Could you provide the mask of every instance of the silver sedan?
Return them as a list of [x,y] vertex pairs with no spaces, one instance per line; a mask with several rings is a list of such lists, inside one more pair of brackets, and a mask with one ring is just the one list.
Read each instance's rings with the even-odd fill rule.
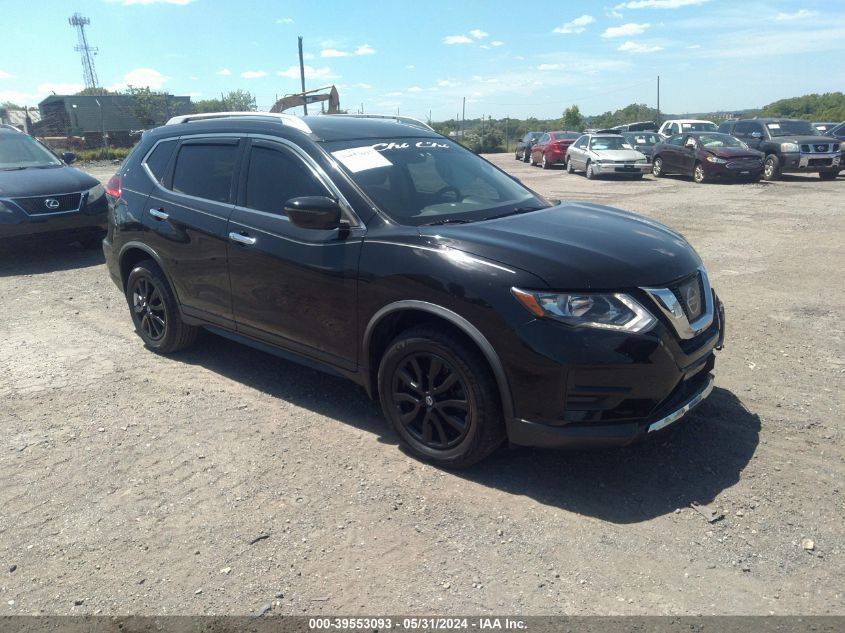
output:
[[646,156],[633,148],[627,140],[621,135],[602,134],[585,134],[580,137],[567,149],[566,166],[567,172],[572,173],[577,170],[585,172],[587,178],[591,179],[600,175],[624,175],[639,179],[646,173],[651,173],[652,168]]

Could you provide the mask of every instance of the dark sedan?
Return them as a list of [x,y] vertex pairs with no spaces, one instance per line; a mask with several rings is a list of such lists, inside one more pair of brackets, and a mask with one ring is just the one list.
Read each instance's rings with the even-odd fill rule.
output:
[[528,132],[517,142],[515,150],[515,158],[524,162],[529,162],[531,154],[531,150],[533,146],[543,134],[542,132]]
[[663,141],[662,135],[651,131],[639,131],[635,132],[622,132],[622,135],[634,149],[640,152],[646,156],[650,163],[655,148],[657,144]]
[[745,143],[728,134],[713,132],[696,132],[684,134],[675,135],[656,145],[653,152],[653,175],[658,178],[668,174],[679,174],[691,176],[697,184],[718,179],[733,179],[760,180],[763,169],[763,153],[749,148]]
[[0,238],[59,237],[72,241],[78,241],[87,247],[98,247],[105,233],[108,206],[103,187],[95,178],[66,164],[76,158],[71,152],[64,155],[65,162],[31,136],[15,131],[0,130]]

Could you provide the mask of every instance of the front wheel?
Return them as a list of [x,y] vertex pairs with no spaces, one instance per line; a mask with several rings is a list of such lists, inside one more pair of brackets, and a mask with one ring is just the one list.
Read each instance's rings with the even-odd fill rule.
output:
[[566,160],[566,169],[567,173],[571,174],[575,171],[572,165],[572,163],[571,158],[567,157]]
[[694,167],[693,174],[693,178],[696,183],[701,184],[706,182],[706,174],[702,163],[696,163]]
[[781,176],[780,171],[780,162],[777,156],[773,154],[771,154],[766,157],[764,162],[763,177],[766,181],[774,181],[779,180]]
[[137,264],[130,273],[126,285],[126,297],[136,331],[149,349],[165,354],[172,353],[190,346],[196,338],[197,328],[184,323],[181,318],[176,299],[161,269],[151,260],[144,260]]
[[655,177],[659,178],[664,175],[662,163],[662,158],[658,156],[653,159],[652,172]]
[[594,179],[596,175],[594,171],[593,165],[592,162],[588,162],[586,166],[586,174],[585,174],[587,179]]
[[380,363],[378,375],[379,396],[384,414],[407,450],[417,457],[444,467],[459,468],[474,464],[493,452],[505,438],[504,424],[495,380],[482,355],[464,340],[448,332],[428,327],[418,327],[403,333],[389,346]]

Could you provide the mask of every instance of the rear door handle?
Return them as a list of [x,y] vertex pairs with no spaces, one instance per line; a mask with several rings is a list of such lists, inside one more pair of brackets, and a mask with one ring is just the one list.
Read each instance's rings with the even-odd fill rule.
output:
[[168,220],[170,215],[161,210],[157,209],[150,209],[149,212],[150,215],[158,220]]
[[230,240],[240,244],[253,246],[256,242],[256,238],[250,236],[235,232],[230,232],[229,235]]

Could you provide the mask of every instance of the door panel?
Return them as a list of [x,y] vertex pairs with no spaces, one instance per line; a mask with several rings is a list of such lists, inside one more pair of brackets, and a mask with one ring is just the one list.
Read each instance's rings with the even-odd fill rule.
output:
[[308,195],[332,195],[314,176],[302,156],[278,143],[253,140],[246,161],[238,203],[230,218],[228,232],[254,240],[250,245],[230,240],[228,249],[229,265],[235,319],[240,332],[347,369],[354,369],[357,363],[357,272],[363,229],[314,230],[297,227],[283,213],[284,202],[290,198]]

